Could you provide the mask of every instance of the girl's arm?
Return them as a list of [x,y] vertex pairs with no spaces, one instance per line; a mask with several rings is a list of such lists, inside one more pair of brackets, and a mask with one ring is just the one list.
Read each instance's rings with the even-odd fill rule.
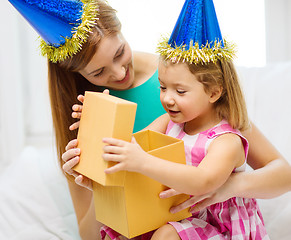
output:
[[213,141],[209,147],[207,155],[199,165],[198,167],[170,162],[153,156],[143,151],[138,144],[134,142],[130,143],[116,139],[108,138],[104,139],[104,143],[109,144],[104,147],[104,153],[103,158],[107,161],[114,161],[119,163],[106,170],[105,173],[111,173],[123,170],[138,172],[158,181],[158,182],[175,189],[183,193],[194,195],[200,195],[212,191],[222,185],[230,175],[233,169],[244,163],[244,151],[240,137],[233,134],[224,134]]
[[[265,199],[276,197],[288,191],[291,191],[291,167],[288,163],[269,141],[265,137],[257,128],[253,123],[249,131],[244,133],[244,135],[248,140],[250,144],[248,164],[256,170],[247,172],[233,173],[230,177],[221,187],[214,191],[205,195],[196,195],[185,202],[172,208],[173,212],[180,211],[191,206],[196,203],[196,204],[193,208],[193,213],[218,202],[222,202],[232,197],[262,198]],[[165,191],[160,194],[160,198],[168,198],[179,193],[172,189],[171,190]]]

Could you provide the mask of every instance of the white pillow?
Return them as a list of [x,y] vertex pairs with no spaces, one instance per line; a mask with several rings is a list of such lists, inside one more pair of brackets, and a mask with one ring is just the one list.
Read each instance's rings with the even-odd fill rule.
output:
[[290,93],[291,85],[291,61],[274,64],[271,64],[264,67],[253,68],[239,67],[238,70],[243,87],[246,99],[249,115],[251,119],[256,125],[289,162],[291,165],[291,150],[290,146],[291,140],[291,127],[290,129],[291,113]]
[[[291,116],[290,91],[291,87],[291,62],[282,62],[284,63],[271,64],[264,67],[254,68],[239,67],[238,70],[246,98],[249,114],[251,119],[257,126],[291,164],[291,150],[290,146],[291,140],[291,130],[290,126]],[[264,200],[258,200],[265,222],[268,233],[271,239],[287,240],[291,239],[291,228],[288,226],[291,221],[291,191],[277,198]]]
[[266,228],[270,239],[274,240],[278,239],[279,240],[291,240],[291,230],[290,226],[291,218],[291,191],[281,196],[273,199],[267,199],[265,200],[259,199],[258,202],[264,219]]
[[53,239],[72,240],[79,240],[76,218],[73,208],[66,181],[59,168],[51,149],[44,149],[40,150],[32,147],[26,147],[19,158],[8,167],[0,176],[0,239],[13,239],[30,240],[34,239],[41,240]]

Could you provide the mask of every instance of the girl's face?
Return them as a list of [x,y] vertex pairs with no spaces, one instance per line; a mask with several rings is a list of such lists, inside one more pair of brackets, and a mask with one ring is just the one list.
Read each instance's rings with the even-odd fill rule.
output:
[[200,124],[209,119],[209,115],[212,111],[212,105],[211,94],[207,94],[204,89],[204,87],[189,70],[187,65],[183,63],[175,64],[170,64],[172,63],[166,65],[162,62],[160,62],[159,67],[159,78],[161,91],[160,92],[160,99],[163,106],[169,115],[172,121],[178,123],[184,123],[193,121]]
[[111,89],[119,90],[123,90],[131,88],[133,84],[134,80],[134,73],[132,61],[132,52],[127,42],[124,38],[121,33],[117,34],[118,35],[104,37],[100,42],[100,44],[95,54],[91,60],[85,68],[78,72],[87,79],[90,83],[100,86],[107,87]]

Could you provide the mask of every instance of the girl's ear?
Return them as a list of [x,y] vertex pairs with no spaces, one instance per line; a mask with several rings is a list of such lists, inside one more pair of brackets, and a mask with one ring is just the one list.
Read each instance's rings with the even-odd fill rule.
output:
[[210,92],[210,93],[209,97],[210,95],[209,101],[210,99],[210,103],[215,103],[221,96],[223,89],[223,87],[221,86],[216,85],[218,86],[213,87]]

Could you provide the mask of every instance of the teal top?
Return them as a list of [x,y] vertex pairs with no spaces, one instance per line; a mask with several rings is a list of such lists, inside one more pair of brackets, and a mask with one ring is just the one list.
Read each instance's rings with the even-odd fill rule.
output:
[[137,103],[137,108],[135,122],[133,132],[136,132],[141,130],[147,126],[157,118],[166,112],[165,111],[160,101],[160,85],[158,79],[158,69],[148,80],[141,85],[131,89],[119,91],[115,90],[110,90],[110,94],[117,97],[133,102]]

